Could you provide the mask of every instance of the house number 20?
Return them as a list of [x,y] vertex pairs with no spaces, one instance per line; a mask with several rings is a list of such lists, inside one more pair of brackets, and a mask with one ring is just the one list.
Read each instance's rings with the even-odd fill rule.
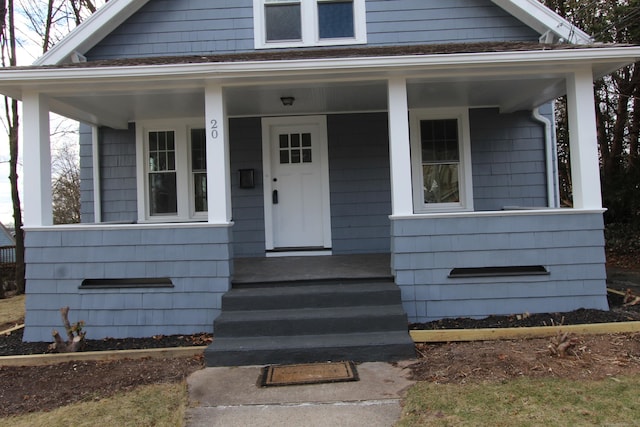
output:
[[219,134],[218,129],[218,122],[216,119],[212,119],[211,122],[211,136],[213,139],[217,139]]

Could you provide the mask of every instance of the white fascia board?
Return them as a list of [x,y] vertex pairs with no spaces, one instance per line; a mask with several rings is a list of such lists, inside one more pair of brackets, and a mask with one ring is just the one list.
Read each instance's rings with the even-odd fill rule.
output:
[[578,28],[562,17],[538,1],[536,0],[491,0],[497,5],[541,34],[549,30],[568,42],[574,44],[591,44],[593,40],[591,36]]
[[[640,60],[640,46],[627,47],[613,47],[507,52],[422,55],[377,57],[307,59],[276,61],[258,61],[188,64],[173,64],[138,66],[70,68],[45,68],[0,70],[0,92],[5,93],[16,87],[36,86],[46,92],[55,91],[64,83],[79,84],[93,81],[113,84],[142,81],[147,82],[170,80],[180,80],[182,84],[195,79],[204,80],[257,79],[261,80],[272,79],[280,80],[285,77],[300,76],[312,76],[329,78],[328,75],[365,75],[371,73],[398,72],[410,73],[414,70],[421,73],[440,70],[450,73],[456,68],[465,68],[470,74],[484,70],[491,72],[509,73],[509,68],[551,65],[558,66],[569,66],[586,63],[596,65],[623,66]],[[531,73],[537,72],[531,68]]]
[[46,53],[35,61],[33,65],[56,65],[71,61],[70,57],[75,51],[83,55],[104,38],[149,1],[150,0],[111,0],[105,4],[56,44]]

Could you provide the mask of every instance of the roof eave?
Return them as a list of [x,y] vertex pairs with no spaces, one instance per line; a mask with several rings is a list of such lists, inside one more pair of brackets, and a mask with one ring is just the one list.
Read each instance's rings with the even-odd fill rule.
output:
[[536,0],[491,0],[497,5],[529,26],[541,34],[551,30],[558,38],[572,44],[589,44],[593,43],[593,38],[588,34],[578,28],[546,6]]
[[227,77],[250,76],[263,77],[270,75],[280,77],[297,74],[311,74],[322,75],[332,71],[336,73],[358,73],[417,68],[423,71],[461,67],[484,67],[496,69],[532,64],[556,63],[565,65],[586,64],[601,65],[602,71],[594,77],[600,77],[623,66],[640,60],[640,45],[630,47],[606,47],[581,49],[478,53],[394,56],[343,58],[300,59],[273,61],[217,62],[187,64],[165,64],[112,67],[8,69],[0,71],[0,86],[6,88],[10,87],[36,85],[66,81],[99,80],[110,80],[133,81],[150,78],[200,78],[223,79]]

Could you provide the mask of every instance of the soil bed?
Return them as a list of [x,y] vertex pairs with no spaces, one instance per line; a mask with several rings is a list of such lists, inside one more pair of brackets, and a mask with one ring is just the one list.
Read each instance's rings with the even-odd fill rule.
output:
[[464,329],[525,327],[571,325],[616,322],[640,321],[640,304],[633,306],[623,307],[623,296],[609,293],[608,297],[610,310],[608,311],[589,309],[581,309],[565,313],[517,314],[506,316],[492,316],[482,319],[463,318],[445,319],[424,323],[414,323],[410,325],[410,329],[419,330]]
[[[129,338],[123,339],[107,338],[100,340],[86,340],[85,345],[82,351],[127,350],[178,347],[197,346],[209,345],[212,341],[212,334],[208,333],[199,333],[191,335],[173,335],[169,336],[161,335],[144,338]],[[0,336],[0,356],[21,355],[29,355],[49,353],[48,346],[54,341],[48,342],[22,342],[23,330],[21,329],[6,336]]]

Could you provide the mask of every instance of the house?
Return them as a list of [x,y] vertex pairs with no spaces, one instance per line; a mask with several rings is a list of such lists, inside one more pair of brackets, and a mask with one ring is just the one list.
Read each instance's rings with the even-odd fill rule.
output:
[[15,263],[15,238],[11,231],[3,224],[0,221],[0,264],[11,264]]
[[[70,305],[72,317],[85,320],[90,338],[140,336],[211,331],[240,260],[289,255],[340,256],[384,253],[409,321],[427,321],[446,317],[562,311],[584,308],[607,309],[603,224],[592,81],[639,59],[640,47],[594,44],[589,36],[534,0],[232,0],[112,0],[30,67],[0,70],[0,92],[23,101],[25,214],[27,278],[25,341],[49,340],[51,329],[59,323],[58,307]],[[81,121],[82,225],[53,226],[51,220],[49,111]],[[552,99],[567,94],[571,144],[573,207],[559,207]]]

